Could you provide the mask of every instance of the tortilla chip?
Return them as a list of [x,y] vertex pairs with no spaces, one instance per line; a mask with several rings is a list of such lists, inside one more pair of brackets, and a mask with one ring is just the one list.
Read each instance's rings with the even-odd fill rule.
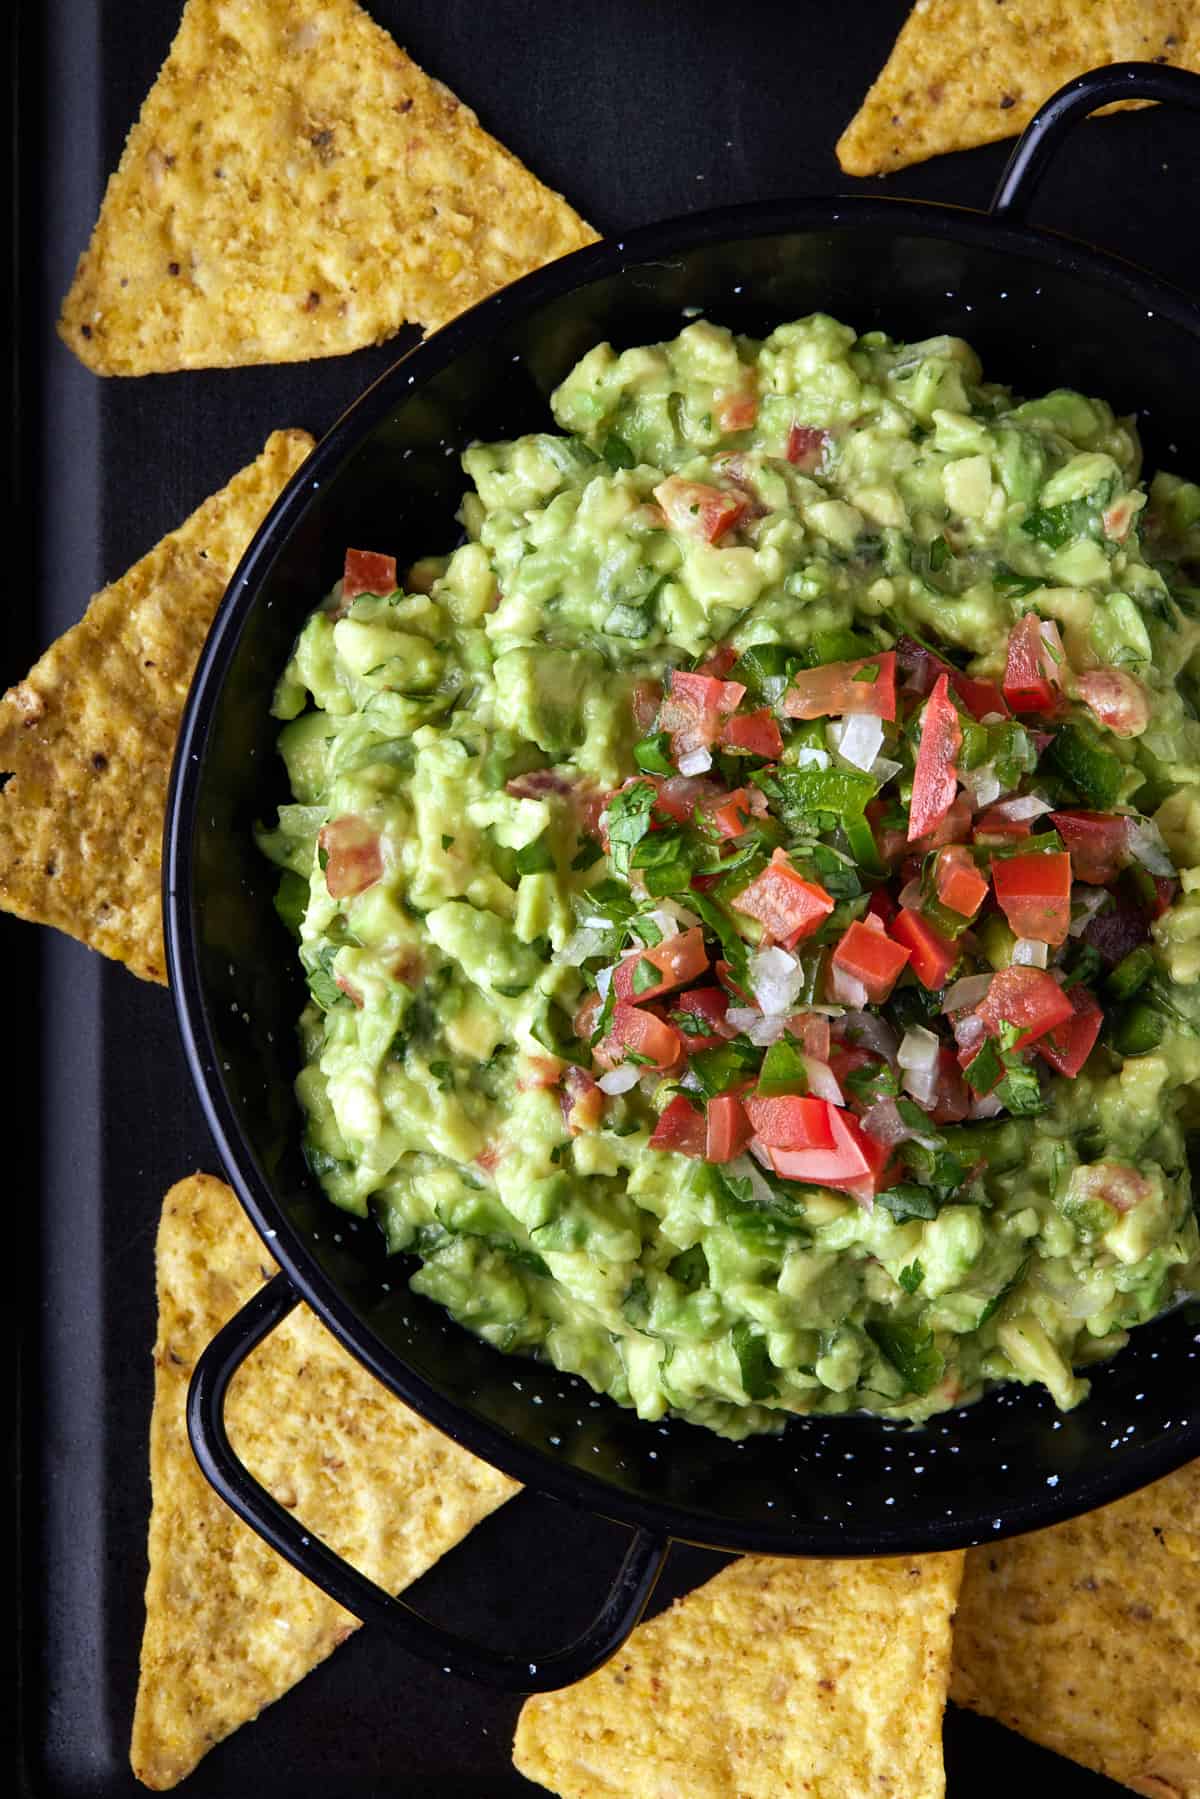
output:
[[954,1637],[953,1699],[1152,1799],[1200,1799],[1200,1460],[1122,1501],[1062,1525],[969,1553]]
[[930,1799],[945,1792],[940,1730],[949,1676],[951,1621],[964,1558],[948,1554],[911,1560],[819,1561],[742,1558],[637,1632],[613,1661],[572,1689],[527,1700],[518,1723],[513,1757],[518,1770],[567,1799],[662,1799],[669,1793],[693,1799],[868,1799]]
[[481,128],[474,113],[423,71],[351,0],[188,0],[176,39],[129,138],[63,309],[59,333],[89,368],[102,375],[301,360],[339,354],[391,337],[406,321],[434,328],[519,276],[597,238],[590,226]]
[[[157,1242],[159,1316],[150,1454],[152,1496],[145,1626],[130,1756],[135,1776],[156,1791],[171,1787],[191,1771],[207,1751],[295,1684],[358,1627],[358,1621],[287,1564],[220,1502],[193,1459],[185,1426],[185,1398],[195,1359],[221,1326],[276,1270],[228,1187],[214,1178],[198,1174],[177,1184],[165,1198]],[[227,1414],[232,1442],[257,1477],[317,1535],[392,1592],[409,1585],[518,1488],[515,1483],[465,1452],[405,1408],[345,1352],[302,1305],[250,1357],[231,1385]]]
[[283,486],[314,445],[303,430],[273,432],[260,456],[116,582],[94,597],[82,620],[49,648],[23,681],[0,699],[0,770],[9,777],[0,790],[0,908],[65,931],[147,979],[166,982],[160,899],[161,847],[168,780],[182,709],[201,648],[229,579],[247,544]]
[[1200,22],[1194,0],[1147,0],[1115,5],[1109,0],[948,0],[917,0],[881,73],[836,147],[840,167],[852,175],[882,175],[939,154],[997,141],[1021,132],[1039,106],[1062,84],[1090,69],[1125,60],[1152,61],[1195,69],[1200,67]]

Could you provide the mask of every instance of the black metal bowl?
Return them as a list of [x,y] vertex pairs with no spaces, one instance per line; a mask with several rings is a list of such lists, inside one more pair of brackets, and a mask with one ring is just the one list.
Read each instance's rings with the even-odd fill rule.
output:
[[[202,658],[183,723],[169,806],[165,890],[170,979],[191,1070],[228,1172],[248,1213],[284,1270],[217,1339],[198,1368],[189,1410],[194,1444],[208,1476],[246,1521],[357,1614],[381,1620],[420,1653],[485,1680],[526,1689],[564,1684],[609,1654],[638,1617],[671,1536],[730,1550],[806,1555],[876,1555],[948,1549],[1047,1524],[1108,1501],[1200,1455],[1200,1408],[1195,1401],[1200,1312],[1192,1305],[1140,1330],[1112,1363],[1093,1371],[1091,1399],[1063,1417],[1041,1390],[1010,1387],[914,1430],[868,1418],[793,1420],[783,1435],[734,1444],[678,1421],[651,1425],[553,1369],[501,1355],[408,1291],[403,1264],[385,1259],[379,1232],[336,1211],[317,1190],[300,1157],[295,1024],[305,996],[293,949],[271,906],[275,874],[255,850],[251,829],[285,795],[269,698],[301,622],[338,575],[345,545],[367,543],[410,558],[451,546],[463,480],[457,454],[468,442],[546,427],[548,394],[585,350],[604,338],[623,346],[675,335],[688,308],[751,333],[817,309],[904,338],[957,332],[977,347],[989,374],[1031,394],[1069,384],[1138,414],[1150,464],[1200,470],[1200,314],[1188,298],[1116,259],[1015,222],[1056,138],[1076,116],[1128,91],[1196,106],[1200,79],[1134,65],[1085,78],[1050,104],[1019,148],[991,215],[904,201],[853,199],[775,203],[692,216],[595,246],[520,281],[420,345],[366,393],[329,433],[272,511],[236,573]],[[225,1385],[241,1358],[301,1297],[379,1380],[456,1440],[531,1486],[636,1527],[633,1546],[603,1611],[577,1642],[535,1662],[457,1641],[351,1571],[260,1489],[231,1453],[220,1416]]]

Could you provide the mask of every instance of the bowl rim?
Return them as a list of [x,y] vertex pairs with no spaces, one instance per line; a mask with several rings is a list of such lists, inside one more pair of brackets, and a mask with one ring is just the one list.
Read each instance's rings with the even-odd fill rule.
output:
[[[596,1473],[567,1464],[438,1392],[385,1342],[340,1292],[288,1218],[243,1134],[218,1064],[199,965],[191,874],[203,758],[214,710],[260,587],[323,481],[387,415],[464,353],[546,304],[599,280],[694,249],[797,232],[875,225],[993,251],[1006,249],[1053,269],[1100,281],[1200,339],[1200,308],[1184,291],[1119,256],[1050,229],[996,220],[981,210],[899,196],[830,195],[726,206],[652,223],[576,251],[505,287],[406,351],[342,412],[276,499],[236,566],[199,659],[182,716],[168,792],[163,851],[162,903],[169,986],[188,1071],[229,1182],[256,1231],[301,1297],[349,1353],[401,1400],[459,1444],[530,1488],[625,1524],[732,1551],[838,1557],[906,1554],[953,1550],[1057,1523],[1127,1495],[1200,1455],[1200,1418],[1087,1476],[1063,1476],[1056,1487],[1001,1506],[1002,1530],[985,1495],[947,1517],[863,1528],[843,1517],[829,1541],[814,1538],[810,1525],[734,1524],[669,1500],[644,1498]],[[844,1419],[817,1418],[824,1427],[858,1419],[851,1413]],[[900,1431],[901,1424],[874,1419],[874,1427]]]

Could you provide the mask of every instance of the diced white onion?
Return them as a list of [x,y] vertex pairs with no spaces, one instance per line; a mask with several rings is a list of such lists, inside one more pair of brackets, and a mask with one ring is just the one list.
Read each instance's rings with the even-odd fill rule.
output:
[[862,1010],[845,1012],[837,1034],[842,1042],[879,1054],[891,1064],[895,1064],[898,1047],[898,1039],[891,1026],[875,1014]]
[[1105,889],[1078,883],[1072,887],[1071,904],[1072,917],[1068,933],[1072,937],[1081,937],[1093,918],[1110,897]]
[[636,1063],[624,1063],[619,1066],[601,1075],[597,1084],[602,1091],[609,1095],[618,1095],[628,1091],[637,1084],[641,1071]]
[[1013,797],[1000,803],[995,809],[997,815],[1007,820],[1017,822],[1034,820],[1047,814],[1053,810],[1051,803],[1036,795],[1030,795]]
[[614,970],[612,966],[599,971],[596,978],[596,989],[602,1001],[608,997]]
[[729,1006],[725,1014],[726,1022],[740,1032],[748,1031],[751,1027],[762,1015],[756,1007],[739,1007]]
[[774,1171],[768,1148],[755,1136],[748,1146],[750,1154],[765,1168],[774,1173]]
[[756,1047],[768,1047],[783,1036],[786,1026],[786,1015],[782,1013],[765,1014],[754,1008],[730,1007],[725,1014],[727,1023],[735,1029],[747,1035]]
[[585,928],[602,930],[606,932],[613,928],[613,921],[605,917],[597,915],[588,915],[580,919],[580,925]]
[[965,1009],[973,1009],[981,1003],[990,987],[993,977],[990,973],[964,977],[956,981],[946,990],[940,1010],[944,1014]]
[[658,908],[651,916],[657,918],[662,914],[669,916],[682,928],[691,928],[700,923],[698,916],[672,898],[668,897],[661,900]]
[[782,697],[788,685],[788,678],[783,675],[764,676],[761,683],[761,687],[764,698],[769,705],[775,705]]
[[680,926],[674,915],[663,906],[655,909],[643,915],[646,920],[658,928],[662,940],[668,940],[679,934]]
[[790,1011],[798,995],[804,979],[802,967],[796,958],[780,948],[774,946],[757,952],[750,959],[749,967],[752,989],[763,1013],[785,1014]]
[[680,774],[687,777],[697,776],[709,771],[712,766],[712,757],[709,749],[701,747],[688,752],[680,757],[677,764]]
[[929,1069],[905,1071],[902,1084],[906,1093],[924,1109],[931,1108],[935,1099],[938,1082],[938,1071],[936,1067]]
[[922,884],[920,878],[913,878],[901,890],[898,896],[900,907],[919,909],[922,897]]
[[1003,1110],[1001,1102],[994,1092],[986,1095],[975,1098],[970,1105],[968,1116],[971,1120],[979,1120],[988,1119],[996,1116]]
[[585,961],[600,952],[606,941],[606,934],[596,929],[586,927],[575,930],[551,959],[556,965],[578,967]]
[[802,1058],[810,1093],[816,1098],[828,1101],[837,1106],[844,1106],[844,1094],[829,1064],[806,1055]]
[[873,777],[882,784],[901,772],[903,764],[883,756],[877,756],[868,771]]
[[838,752],[842,758],[858,769],[865,771],[870,769],[881,749],[884,739],[883,720],[871,714],[854,714],[830,728],[830,736],[835,739]]
[[936,1147],[936,1139],[921,1132],[905,1122],[901,1116],[895,1099],[889,1097],[878,1101],[864,1113],[861,1121],[864,1129],[880,1143],[890,1147],[906,1141],[914,1140],[930,1147]]
[[981,1047],[987,1032],[983,1021],[975,1012],[966,1012],[954,1020],[952,1027],[958,1049],[972,1054]]
[[979,722],[985,725],[990,725],[1005,723],[1005,715],[998,712],[990,712],[983,716]]
[[736,1178],[750,1180],[752,1197],[757,1204],[775,1205],[774,1194],[754,1163],[748,1156],[743,1155],[736,1158],[727,1165],[726,1172]]
[[1016,941],[1012,953],[1012,964],[1046,969],[1049,959],[1048,946],[1045,942],[1034,939],[1022,938]]
[[1127,826],[1127,841],[1130,852],[1153,875],[1169,877],[1176,873],[1175,866],[1168,853],[1159,828],[1150,820],[1130,820]]
[[867,989],[864,984],[833,961],[830,966],[828,982],[832,998],[845,1006],[861,1010],[866,1006],[868,999]]
[[908,1071],[919,1072],[935,1068],[941,1045],[937,1036],[925,1027],[913,1026],[906,1031],[900,1043],[897,1058],[900,1067]]
[[805,744],[798,750],[796,757],[796,766],[802,768],[809,768],[828,769],[831,765],[831,757],[827,752],[815,746]]
[[971,796],[976,806],[980,808],[990,805],[999,798],[1004,790],[995,770],[994,764],[990,763],[978,767],[961,771],[959,778],[963,787]]
[[679,1086],[690,1091],[702,1091],[702,1083],[693,1070],[689,1068],[678,1082]]

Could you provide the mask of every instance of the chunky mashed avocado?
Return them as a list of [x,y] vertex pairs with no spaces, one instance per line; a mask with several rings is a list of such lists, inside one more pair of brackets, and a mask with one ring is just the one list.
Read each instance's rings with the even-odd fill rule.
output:
[[1145,490],[1133,424],[1074,391],[1018,402],[956,338],[900,345],[817,314],[752,341],[700,320],[668,344],[588,353],[553,396],[556,429],[466,451],[461,547],[398,575],[387,553],[348,552],[345,579],[305,624],[275,699],[293,800],[262,838],[311,989],[298,1085],[310,1165],[337,1206],[377,1218],[392,1249],[418,1258],[411,1283],[501,1350],[541,1355],[651,1419],[670,1411],[730,1435],[779,1428],[788,1414],[861,1410],[918,1420],[1005,1381],[1043,1382],[1064,1409],[1086,1395],[1086,1370],[1200,1280],[1186,1141],[1200,1092],[1200,590],[1200,488],[1161,475]]

